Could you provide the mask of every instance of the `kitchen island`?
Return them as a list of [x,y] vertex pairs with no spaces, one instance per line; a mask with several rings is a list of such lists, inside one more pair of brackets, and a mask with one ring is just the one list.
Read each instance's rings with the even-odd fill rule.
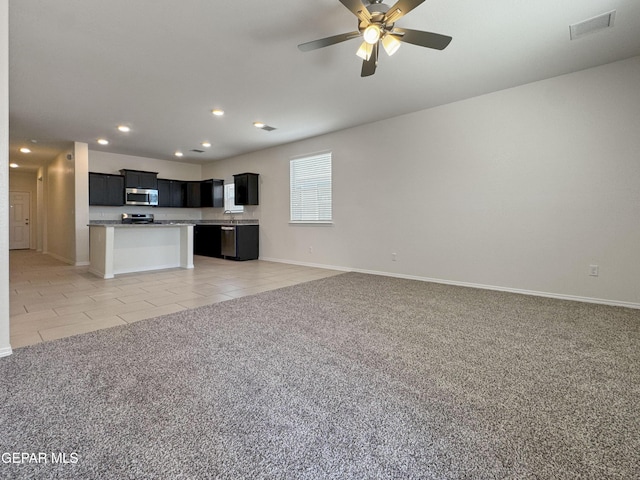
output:
[[187,269],[194,269],[193,258],[193,224],[183,223],[125,224],[117,223],[91,223],[89,227],[90,233],[90,272],[105,279],[109,279],[119,274],[173,268],[179,267]]

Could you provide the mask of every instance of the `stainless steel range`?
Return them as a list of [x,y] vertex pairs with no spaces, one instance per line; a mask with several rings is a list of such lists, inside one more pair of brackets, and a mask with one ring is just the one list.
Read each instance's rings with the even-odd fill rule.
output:
[[153,214],[135,214],[123,213],[121,221],[122,224],[151,224],[155,223]]

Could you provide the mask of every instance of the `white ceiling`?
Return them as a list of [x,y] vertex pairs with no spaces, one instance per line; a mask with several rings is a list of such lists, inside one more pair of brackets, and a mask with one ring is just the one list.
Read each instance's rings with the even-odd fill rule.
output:
[[[382,52],[375,76],[360,78],[361,61],[355,54],[360,42],[356,39],[303,54],[297,44],[358,29],[356,17],[337,0],[265,0],[261,1],[169,0],[9,0],[10,28],[10,159],[24,165],[49,159],[72,141],[87,142],[90,149],[170,160],[177,149],[185,152],[184,162],[203,163],[447,103],[635,56],[640,54],[640,2],[636,0],[490,0],[471,2],[464,0],[428,0],[397,22],[398,27],[430,31],[454,37],[443,52],[406,44],[391,58]],[[616,9],[614,27],[570,41],[569,25]],[[268,132],[251,126],[258,119],[278,129]],[[133,130],[127,134],[116,132],[116,124],[129,124]],[[28,143],[34,153],[20,154],[17,149]],[[95,143],[100,136],[111,140],[106,148]],[[217,106],[227,113],[219,118],[210,114]],[[206,139],[213,145],[206,150],[199,145]],[[189,152],[199,148],[207,151],[201,154]],[[394,132],[380,132],[382,139]]]

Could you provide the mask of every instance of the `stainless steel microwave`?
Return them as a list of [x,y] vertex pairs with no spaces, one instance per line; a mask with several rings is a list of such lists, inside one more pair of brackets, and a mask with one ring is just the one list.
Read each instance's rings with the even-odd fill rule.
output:
[[128,205],[141,205],[158,206],[158,190],[152,189],[130,188],[125,188],[125,203]]

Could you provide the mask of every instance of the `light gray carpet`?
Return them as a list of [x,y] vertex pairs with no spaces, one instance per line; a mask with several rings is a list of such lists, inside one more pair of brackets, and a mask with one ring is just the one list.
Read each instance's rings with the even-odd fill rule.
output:
[[[640,311],[351,273],[145,321],[17,350],[12,356],[0,359],[0,452],[47,453],[47,463],[0,464],[0,478],[114,478],[343,479],[640,478]],[[76,463],[52,464],[50,452],[78,455]]]

